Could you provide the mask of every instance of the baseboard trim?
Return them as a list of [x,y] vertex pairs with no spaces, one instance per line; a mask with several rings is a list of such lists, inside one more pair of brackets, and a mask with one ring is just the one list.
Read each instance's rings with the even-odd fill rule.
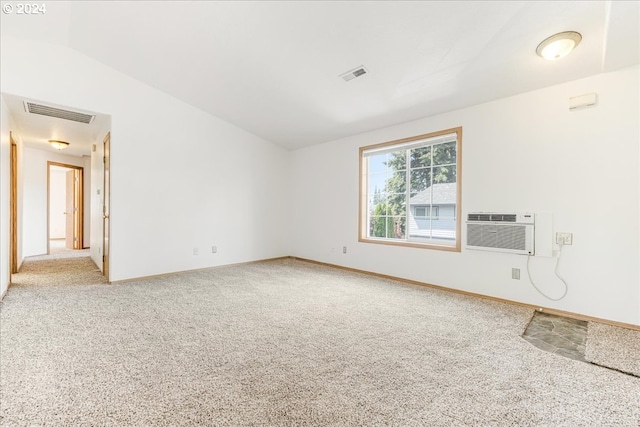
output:
[[143,280],[166,277],[183,273],[200,271],[212,269],[253,264],[278,260],[289,259],[292,257],[286,256],[281,257],[277,257],[244,262],[220,265],[193,269],[183,270],[153,275],[146,276],[142,276],[120,280],[110,281],[109,284],[120,284],[133,282]]
[[481,294],[418,281],[358,269],[302,258],[292,256],[291,259],[353,272],[365,274],[376,277],[386,279],[397,281],[404,283],[426,287],[454,293],[519,306],[524,307],[540,312],[586,321],[595,322],[637,331],[640,331],[640,325],[629,324],[566,311],[545,307],[541,307],[530,304]]
[[591,322],[601,323],[604,324],[633,330],[640,331],[640,325],[631,324],[600,318],[582,314],[565,311],[557,309],[540,307],[537,311],[560,316]]
[[8,290],[8,288],[4,290],[0,295],[0,302],[2,302],[4,298],[7,294]]

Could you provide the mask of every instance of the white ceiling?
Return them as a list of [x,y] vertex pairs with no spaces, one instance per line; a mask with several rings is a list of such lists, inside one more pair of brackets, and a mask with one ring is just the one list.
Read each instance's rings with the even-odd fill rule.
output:
[[[158,89],[262,137],[290,149],[307,146],[616,69],[640,63],[640,10],[638,1],[535,1],[407,2],[399,1],[171,2],[101,2],[81,1],[77,2],[48,2],[46,15],[29,21],[2,16],[2,34],[45,40],[65,44]],[[565,30],[580,31],[584,40],[570,56],[558,61],[546,62],[535,54],[536,46],[546,37]],[[370,73],[346,83],[338,75],[363,64]]]

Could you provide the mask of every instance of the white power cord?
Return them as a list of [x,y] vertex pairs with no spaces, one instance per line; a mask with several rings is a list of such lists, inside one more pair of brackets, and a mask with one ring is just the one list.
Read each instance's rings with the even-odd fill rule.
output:
[[558,301],[564,298],[568,291],[568,285],[564,278],[558,273],[559,265],[560,260],[562,252],[563,244],[560,244],[560,248],[554,272],[555,274],[561,281],[564,285],[564,293],[558,298],[552,298],[547,295],[538,288],[534,282],[531,276],[529,264],[530,262],[531,255],[528,255],[527,260],[527,274],[530,282],[533,286],[541,295],[550,300],[554,301]]

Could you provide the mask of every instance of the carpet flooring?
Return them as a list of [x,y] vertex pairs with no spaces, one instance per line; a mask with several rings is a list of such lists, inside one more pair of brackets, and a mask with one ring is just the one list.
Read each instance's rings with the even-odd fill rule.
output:
[[13,276],[13,283],[10,289],[29,287],[67,287],[73,285],[80,285],[85,286],[89,285],[102,284],[106,285],[106,281],[98,268],[88,255],[80,256],[63,257],[59,255],[48,255],[50,256],[34,257],[28,258],[23,264],[20,270],[20,273]]
[[613,326],[590,322],[587,328],[587,344],[585,358],[589,361],[596,364],[614,369],[640,377],[640,332]]
[[287,259],[246,265],[221,267],[114,285],[93,282],[82,284],[69,277],[72,286],[21,283],[11,287],[0,308],[0,424],[8,426],[475,426],[640,426],[640,378],[540,350],[521,338],[533,312],[523,308]]

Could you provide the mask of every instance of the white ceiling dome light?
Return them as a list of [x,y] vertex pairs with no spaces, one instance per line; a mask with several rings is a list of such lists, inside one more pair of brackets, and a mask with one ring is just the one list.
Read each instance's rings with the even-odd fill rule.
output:
[[573,31],[565,31],[567,32],[562,32],[549,37],[540,43],[536,49],[536,53],[543,58],[549,60],[557,60],[567,55],[581,42],[582,38],[580,33]]
[[65,149],[70,145],[68,142],[57,140],[49,140],[49,143],[56,149],[60,151]]

